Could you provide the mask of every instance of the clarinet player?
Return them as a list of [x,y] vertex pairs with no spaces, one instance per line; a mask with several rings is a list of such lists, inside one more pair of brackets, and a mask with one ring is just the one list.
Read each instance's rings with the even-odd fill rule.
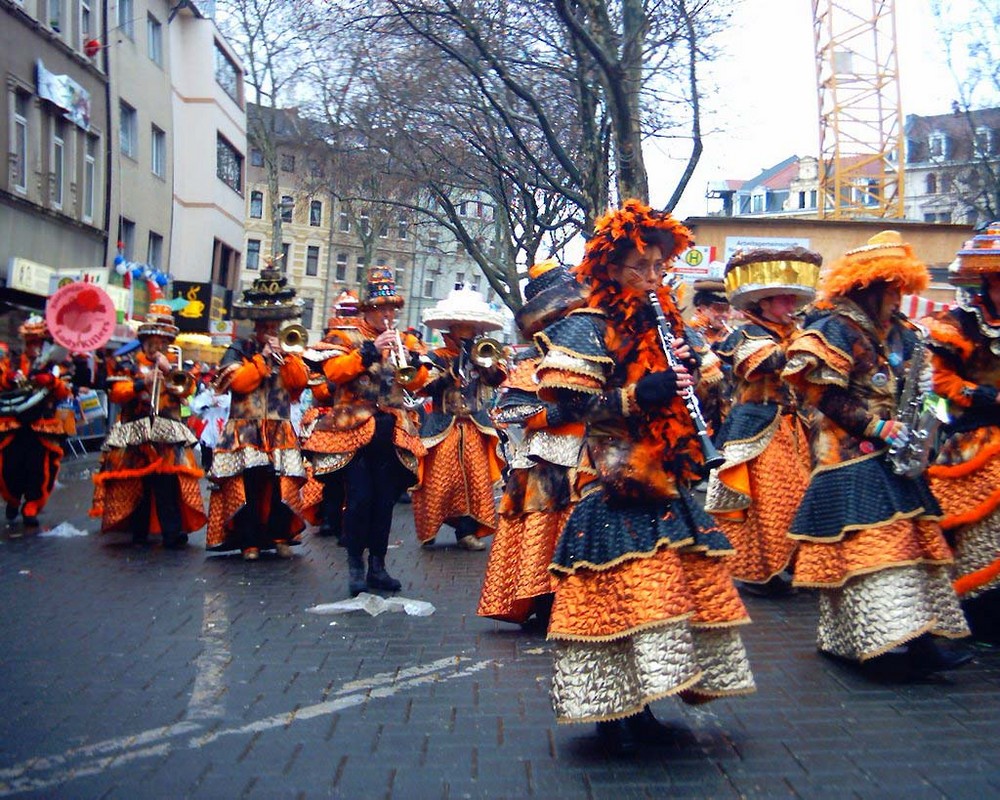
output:
[[[540,399],[550,402],[547,425],[576,424],[585,438],[573,488],[580,497],[561,532],[550,567],[556,588],[547,637],[556,643],[552,698],[559,723],[596,722],[599,741],[615,756],[663,739],[664,729],[649,709],[650,702],[673,695],[691,704],[754,691],[753,679],[738,629],[750,621],[722,557],[732,548],[710,518],[691,497],[690,486],[702,478],[706,455],[686,397],[699,367],[683,337],[684,325],[669,288],[662,286],[663,272],[691,242],[690,232],[671,216],[630,199],[598,220],[574,277],[589,291],[586,304],[534,335],[541,357],[536,370]],[[653,292],[672,331],[659,326],[649,293]]]

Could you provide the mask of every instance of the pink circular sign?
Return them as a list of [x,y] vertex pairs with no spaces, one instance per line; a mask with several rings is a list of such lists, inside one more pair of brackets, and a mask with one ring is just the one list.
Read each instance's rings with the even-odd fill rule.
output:
[[72,352],[91,352],[105,345],[111,337],[116,324],[116,312],[112,299],[103,289],[93,283],[77,282],[62,286],[48,299],[45,316],[48,328],[56,342]]

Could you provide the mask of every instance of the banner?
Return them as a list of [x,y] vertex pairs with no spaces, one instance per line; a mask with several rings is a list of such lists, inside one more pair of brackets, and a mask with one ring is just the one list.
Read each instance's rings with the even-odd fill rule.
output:
[[67,75],[58,75],[47,71],[39,58],[36,62],[36,76],[37,92],[40,97],[52,103],[64,111],[64,117],[85,131],[89,131],[90,109],[90,97],[89,92]]

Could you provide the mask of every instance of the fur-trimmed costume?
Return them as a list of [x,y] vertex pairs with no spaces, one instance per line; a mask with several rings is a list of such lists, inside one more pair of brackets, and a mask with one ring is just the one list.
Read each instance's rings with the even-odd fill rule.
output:
[[[951,539],[955,553],[954,587],[961,598],[975,636],[1000,642],[1000,403],[1000,317],[984,292],[971,295],[962,293],[957,306],[929,321],[935,393],[948,399],[953,419],[945,429],[946,439],[928,473],[932,489],[944,512],[940,523]],[[1000,267],[1000,256],[994,256],[995,265]]]
[[466,341],[434,350],[429,354],[430,372],[427,384],[421,389],[421,395],[431,398],[432,408],[423,421],[420,436],[426,451],[420,484],[412,490],[414,515],[418,540],[422,543],[434,540],[443,524],[454,525],[458,540],[468,535],[482,538],[492,535],[497,527],[494,486],[501,476],[503,462],[498,453],[499,438],[487,411],[495,389],[505,377],[505,369],[501,364],[485,370],[471,364],[469,353],[471,342]]
[[[637,381],[671,371],[659,338],[656,319],[646,297],[625,291],[609,276],[608,264],[618,264],[632,249],[641,253],[655,237],[671,243],[660,248],[668,261],[691,242],[689,232],[671,217],[631,200],[599,220],[576,276],[590,291],[588,307],[572,312],[534,337],[542,357],[536,373],[541,399],[555,403],[547,424],[584,423],[587,438],[575,471],[575,490],[580,495],[560,536],[550,568],[555,580],[555,597],[547,637],[556,642],[553,700],[558,722],[610,721],[641,714],[648,703],[671,694],[693,702],[754,691],[753,679],[737,627],[750,622],[722,557],[732,552],[730,544],[690,494],[689,484],[699,479],[703,459],[694,425],[681,396],[665,394],[645,412],[637,403]],[[676,336],[683,336],[684,325],[669,289],[661,288],[657,295]]]
[[717,350],[722,360],[730,365],[735,381],[732,406],[716,441],[727,461],[711,475],[705,508],[712,513],[736,551],[729,561],[733,577],[748,583],[763,584],[790,567],[796,544],[788,536],[789,526],[809,482],[810,458],[807,431],[790,387],[779,378],[785,363],[785,352],[795,328],[746,315],[750,321],[733,332]]
[[872,284],[896,286],[902,292],[919,292],[927,283],[927,271],[895,233],[889,231],[836,262],[824,280],[825,300],[787,352],[788,362],[783,375],[817,411],[812,444],[814,467],[808,488],[791,526],[791,536],[799,541],[794,585],[820,589],[819,651],[863,663],[929,632],[953,638],[969,634],[948,578],[951,554],[938,523],[940,510],[923,477],[912,479],[895,474],[885,459],[885,442],[878,436],[886,421],[896,418],[899,387],[916,339],[912,330],[895,322],[884,327],[846,295],[867,289]]
[[121,407],[119,418],[103,443],[99,469],[93,477],[95,488],[90,516],[101,517],[101,532],[131,532],[135,541],[144,541],[150,535],[162,536],[164,544],[177,546],[187,541],[187,534],[202,528],[207,521],[199,483],[204,474],[197,464],[193,448],[198,439],[181,420],[180,405],[193,392],[194,382],[189,380],[181,391],[170,391],[160,382],[159,405],[154,414],[151,409],[151,395],[155,363],[140,350],[131,365],[117,371],[110,379],[109,401]]
[[25,353],[0,362],[0,390],[12,397],[15,393],[27,406],[34,397],[37,401],[20,414],[0,415],[0,493],[7,505],[6,518],[11,522],[22,512],[26,522],[37,524],[37,518],[46,505],[57,479],[63,454],[62,444],[65,437],[64,422],[56,416],[56,405],[71,396],[71,388],[50,370],[36,370]]

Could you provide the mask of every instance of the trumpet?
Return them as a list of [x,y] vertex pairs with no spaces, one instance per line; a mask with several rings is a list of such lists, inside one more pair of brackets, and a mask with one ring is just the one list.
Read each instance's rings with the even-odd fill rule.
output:
[[300,324],[291,324],[282,328],[277,336],[279,342],[280,352],[272,352],[272,358],[279,366],[284,364],[283,353],[295,353],[302,354],[305,350],[308,340],[308,330]]
[[194,386],[194,377],[183,370],[182,365],[183,354],[181,348],[175,345],[168,345],[166,357],[169,362],[173,355],[177,364],[164,375],[158,365],[154,365],[150,395],[150,418],[156,417],[159,411],[161,395],[165,391],[169,394],[176,396],[181,396]]
[[409,358],[408,353],[403,344],[401,336],[399,332],[386,316],[384,319],[385,330],[394,332],[396,345],[394,349],[389,352],[389,361],[395,372],[396,380],[399,383],[408,383],[415,378],[418,370],[409,364]]
[[484,336],[476,340],[472,345],[469,357],[472,364],[478,368],[483,369],[489,369],[498,365],[504,359],[504,353],[503,346],[500,342],[493,338]]

